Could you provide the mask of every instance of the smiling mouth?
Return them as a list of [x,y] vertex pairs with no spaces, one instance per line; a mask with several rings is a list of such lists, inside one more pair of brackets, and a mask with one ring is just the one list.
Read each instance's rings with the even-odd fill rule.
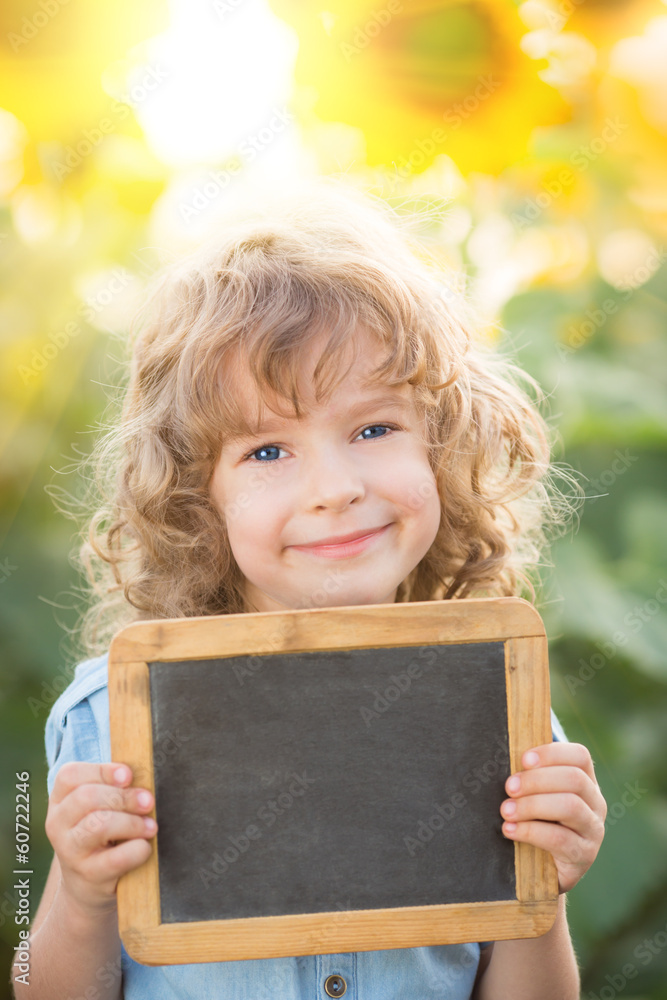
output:
[[300,551],[330,558],[345,558],[356,555],[363,551],[377,538],[385,533],[392,524],[388,524],[383,527],[344,541],[336,542],[318,543],[307,545],[295,545],[291,547]]

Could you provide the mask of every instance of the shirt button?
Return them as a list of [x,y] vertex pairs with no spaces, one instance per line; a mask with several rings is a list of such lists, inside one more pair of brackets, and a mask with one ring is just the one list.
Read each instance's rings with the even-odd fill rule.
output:
[[341,997],[346,993],[347,987],[345,979],[339,975],[335,974],[328,977],[327,978],[324,983],[324,988],[327,995],[331,997]]

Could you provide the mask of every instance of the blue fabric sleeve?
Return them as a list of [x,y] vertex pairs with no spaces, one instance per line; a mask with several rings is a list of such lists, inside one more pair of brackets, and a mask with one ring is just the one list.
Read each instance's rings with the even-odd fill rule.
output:
[[54,721],[50,727],[48,719],[45,735],[47,762],[49,766],[47,777],[47,789],[50,797],[56,776],[63,764],[70,761],[82,761],[100,763],[99,742],[94,716],[87,699],[72,708],[66,715],[61,728],[57,728]]
[[45,746],[48,769],[47,788],[50,797],[56,776],[63,764],[70,761],[80,761],[98,763],[102,762],[100,732],[88,697],[106,685],[106,656],[78,664],[72,683],[53,704],[45,725]]
[[551,721],[553,741],[560,742],[569,742],[560,722],[552,709],[551,710]]

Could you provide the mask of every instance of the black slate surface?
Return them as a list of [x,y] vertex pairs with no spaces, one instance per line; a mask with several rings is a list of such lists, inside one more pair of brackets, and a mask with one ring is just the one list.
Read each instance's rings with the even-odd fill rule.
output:
[[168,922],[509,899],[515,899],[514,845],[502,836],[499,809],[509,768],[504,652],[501,642],[314,652],[149,664],[162,920]]

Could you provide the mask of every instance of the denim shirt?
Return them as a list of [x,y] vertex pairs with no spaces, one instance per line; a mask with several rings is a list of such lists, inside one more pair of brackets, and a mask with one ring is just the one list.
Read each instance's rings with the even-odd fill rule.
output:
[[[324,984],[328,976],[342,976],[346,985],[345,1000],[403,1000],[407,997],[418,997],[422,1000],[463,1000],[470,997],[484,943],[463,944],[222,962],[151,966],[136,963],[120,945],[124,1000],[200,1000],[204,997],[238,1000],[327,1000]],[[111,760],[107,672],[108,653],[77,665],[74,679],[53,705],[46,723],[45,739],[48,768],[47,787],[50,796],[59,767],[69,761],[106,762]],[[552,710],[552,730],[555,741],[567,739]],[[99,984],[110,985],[115,970],[103,968],[98,971]]]

